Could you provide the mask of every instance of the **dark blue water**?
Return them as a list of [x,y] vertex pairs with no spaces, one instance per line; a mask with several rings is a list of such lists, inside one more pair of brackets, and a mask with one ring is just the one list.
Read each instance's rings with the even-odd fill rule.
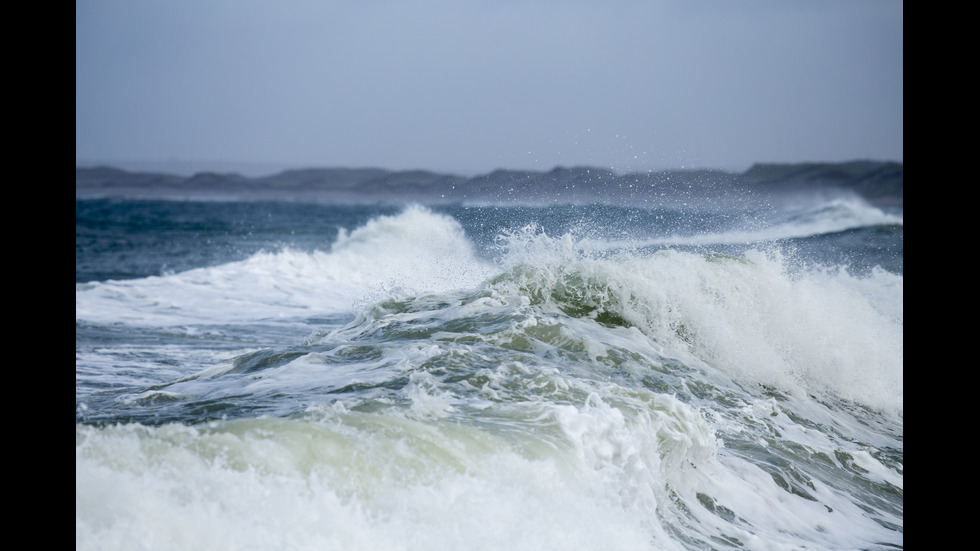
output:
[[[76,283],[155,276],[244,259],[260,251],[275,251],[287,247],[303,251],[328,250],[341,229],[349,231],[378,216],[395,214],[403,207],[390,204],[367,204],[335,205],[312,203],[257,201],[247,202],[96,199],[76,201]],[[670,236],[687,237],[727,232],[733,228],[753,228],[765,234],[766,229],[783,222],[779,212],[765,207],[730,210],[713,209],[703,212],[673,208],[635,208],[597,204],[548,206],[432,206],[433,210],[456,218],[482,254],[490,258],[499,253],[495,246],[501,234],[533,225],[554,236],[573,234],[579,239],[614,240],[624,247],[637,246],[649,251],[670,248],[708,253],[737,254],[760,242],[691,244],[686,241],[671,243]],[[776,231],[761,241],[799,257],[802,262],[844,266],[860,274],[877,266],[897,274],[903,274],[903,226],[899,224],[876,224],[789,238]],[[668,240],[654,245],[642,245],[650,240]]]

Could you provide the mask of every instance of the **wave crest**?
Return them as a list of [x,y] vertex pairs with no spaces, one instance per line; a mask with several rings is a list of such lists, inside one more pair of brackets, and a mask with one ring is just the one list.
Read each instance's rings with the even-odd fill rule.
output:
[[[903,396],[903,331],[902,298],[902,278],[879,270],[862,279],[841,270],[818,269],[792,274],[789,261],[778,252],[750,250],[743,256],[707,255],[665,250],[644,256],[625,254],[603,257],[575,251],[574,241],[567,236],[553,240],[540,233],[525,241],[528,247],[520,250],[515,241],[510,243],[516,263],[488,284],[499,294],[526,296],[535,307],[575,318],[590,319],[611,328],[637,328],[665,352],[687,364],[721,370],[729,376],[750,384],[775,386],[799,395],[828,393],[872,407],[902,411]],[[551,240],[553,254],[543,245]]]

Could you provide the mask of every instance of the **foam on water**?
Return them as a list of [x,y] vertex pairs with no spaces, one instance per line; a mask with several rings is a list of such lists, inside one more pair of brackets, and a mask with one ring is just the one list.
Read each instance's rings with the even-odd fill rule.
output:
[[[801,267],[779,249],[760,246],[737,256],[588,245],[573,233],[551,236],[532,225],[499,235],[494,262],[482,259],[456,220],[418,206],[341,233],[328,250],[262,252],[242,261],[158,277],[76,285],[76,328],[109,332],[118,325],[131,337],[147,328],[146,342],[101,352],[101,336],[76,353],[76,374],[100,390],[75,397],[80,408],[106,388],[101,407],[156,424],[76,424],[76,549],[701,549],[740,548],[758,550],[886,548],[902,541],[903,277],[878,269],[860,277],[838,266]],[[202,344],[169,351],[153,342],[162,334],[173,343],[203,335]],[[338,315],[321,329],[316,317]]]
[[695,254],[669,250],[643,256],[629,255],[600,258],[582,254],[569,235],[553,238],[534,232],[512,236],[507,246],[507,261],[514,268],[495,285],[500,292],[527,293],[543,304],[574,316],[585,316],[610,323],[634,326],[685,363],[717,369],[745,383],[773,385],[795,394],[831,394],[872,407],[901,413],[903,406],[903,278],[877,269],[868,278],[856,278],[843,269],[812,269],[801,273],[790,270],[790,261],[778,251],[749,250],[743,257]]
[[743,257],[704,255],[668,250],[646,255],[625,252],[612,258],[584,254],[573,236],[551,237],[532,227],[501,237],[501,257],[497,266],[478,258],[456,220],[413,206],[397,216],[378,218],[350,233],[342,233],[329,252],[294,252],[260,253],[244,261],[165,276],[82,285],[76,292],[76,320],[154,325],[239,324],[268,319],[285,320],[356,311],[379,299],[476,288],[494,274],[504,274],[488,284],[499,294],[525,296],[568,314],[636,327],[671,355],[691,365],[699,363],[747,383],[773,385],[794,394],[827,393],[871,407],[901,412],[903,400],[903,278],[878,270],[860,279],[841,269],[816,269],[792,274],[789,260],[778,251],[749,250]]
[[245,260],[212,267],[195,269],[180,273],[134,280],[110,281],[76,285],[76,320],[106,323],[121,321],[142,325],[239,324],[268,319],[304,318],[351,311],[367,303],[394,295],[429,293],[476,285],[492,273],[493,267],[475,255],[473,247],[456,220],[413,205],[397,216],[382,216],[351,232],[342,231],[329,251],[302,252],[286,249],[276,252],[260,252]]
[[[619,391],[604,397],[594,393],[580,406],[527,402],[523,430],[495,430],[489,425],[439,421],[428,415],[352,412],[339,403],[312,407],[304,419],[267,418],[186,426],[119,425],[101,428],[76,426],[76,544],[79,549],[436,549],[678,549],[735,545],[750,549],[861,548],[888,538],[890,533],[835,489],[812,480],[812,498],[786,492],[767,471],[724,450],[707,420],[699,412],[667,395]],[[861,463],[874,467],[874,458],[864,456]]]
[[903,225],[903,215],[885,212],[857,197],[852,196],[795,203],[778,210],[756,207],[734,220],[734,225],[723,227],[713,231],[697,228],[692,231],[673,231],[669,234],[650,236],[630,236],[625,239],[612,239],[600,240],[582,239],[579,246],[584,250],[599,250],[661,246],[694,246],[762,244],[776,241],[817,236],[867,227]]
[[[279,420],[255,421],[209,428],[172,426],[150,429],[133,426],[97,430],[79,429],[76,434],[76,539],[79,549],[187,548],[192,549],[563,549],[581,546],[615,549],[655,548],[641,519],[617,506],[615,494],[601,488],[589,471],[572,472],[553,457],[527,457],[498,437],[456,426],[427,424],[389,417],[343,414],[343,423],[302,423]],[[663,538],[665,548],[679,548]]]

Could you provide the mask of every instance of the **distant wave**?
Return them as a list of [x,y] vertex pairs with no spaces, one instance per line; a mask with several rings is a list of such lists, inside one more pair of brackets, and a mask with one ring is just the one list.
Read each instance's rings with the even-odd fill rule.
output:
[[747,245],[832,234],[856,229],[880,226],[903,226],[903,216],[888,213],[856,197],[833,199],[815,204],[806,204],[794,209],[779,212],[779,218],[769,219],[762,213],[754,220],[742,221],[739,227],[722,231],[685,234],[676,234],[638,239],[632,238],[621,240],[583,240],[582,247],[600,250],[615,248],[665,246]]

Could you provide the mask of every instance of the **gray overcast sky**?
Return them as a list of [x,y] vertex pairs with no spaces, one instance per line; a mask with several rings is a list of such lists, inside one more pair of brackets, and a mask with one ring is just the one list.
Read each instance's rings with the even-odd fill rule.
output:
[[903,161],[903,3],[899,0],[745,0],[741,1],[577,0],[351,0],[76,0],[76,162],[182,161],[264,163],[298,167],[377,167],[397,170],[418,168],[472,175],[503,168],[548,170],[556,166],[593,165],[622,172],[696,167],[743,171],[755,162],[842,161],[860,159]]

